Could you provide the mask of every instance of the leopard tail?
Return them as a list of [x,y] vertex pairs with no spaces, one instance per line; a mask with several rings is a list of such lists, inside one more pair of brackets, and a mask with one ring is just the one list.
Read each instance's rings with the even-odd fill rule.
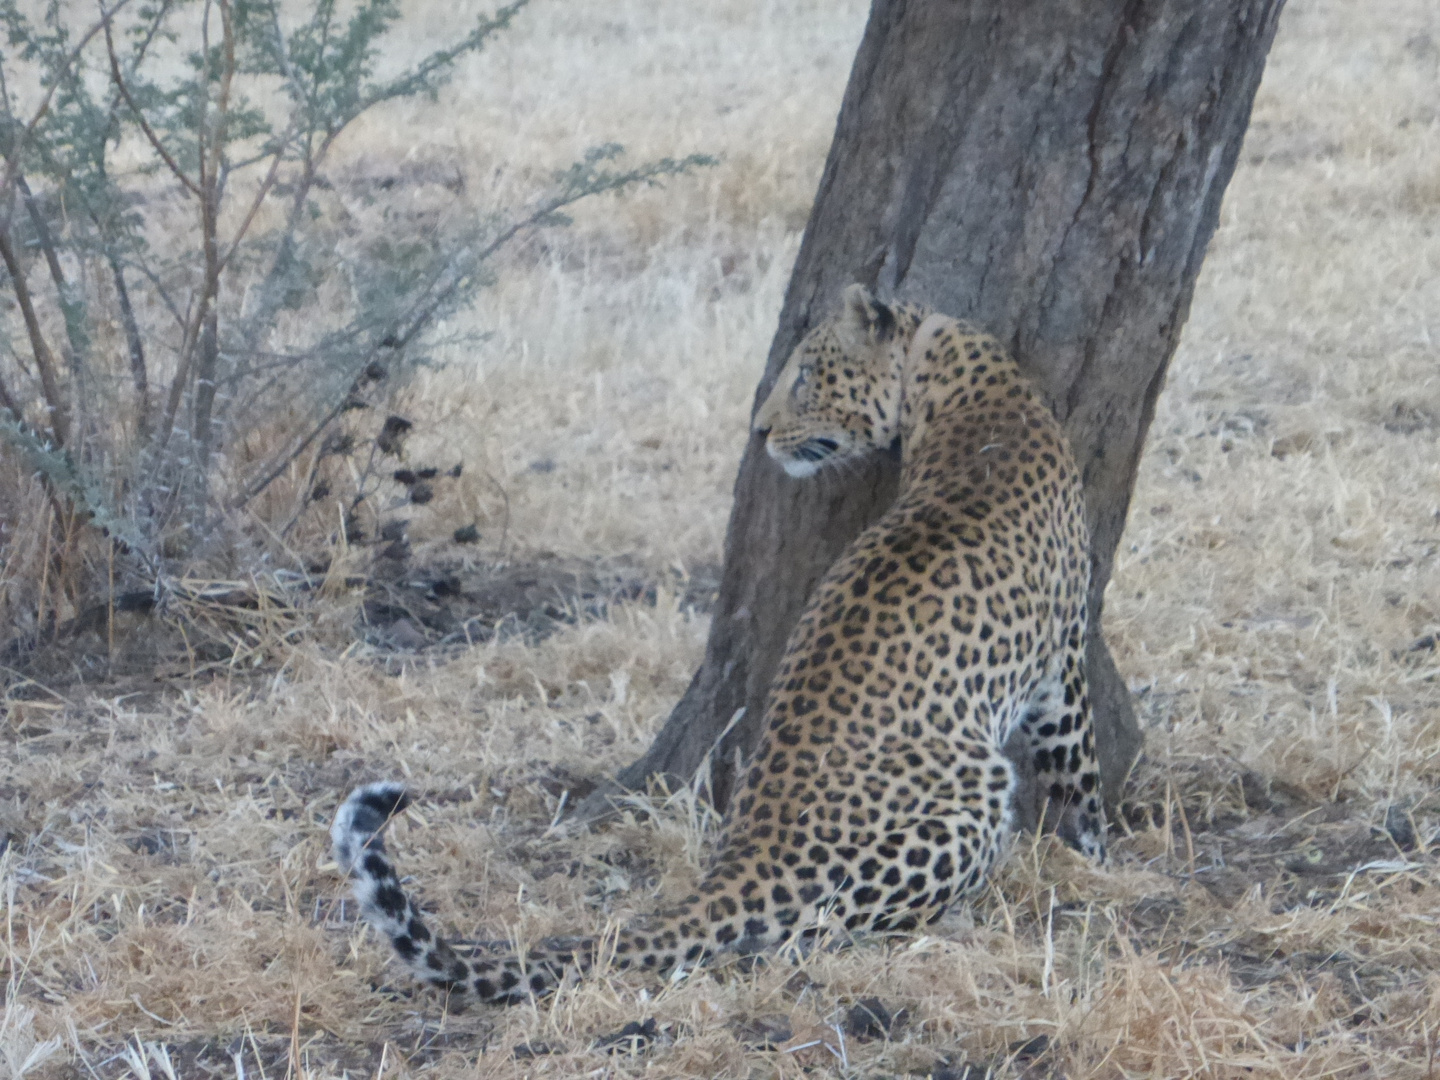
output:
[[541,945],[523,957],[501,953],[464,958],[432,930],[403,887],[385,850],[382,833],[389,821],[409,805],[410,797],[401,785],[381,782],[356,788],[338,810],[330,830],[335,862],[350,875],[362,918],[389,939],[397,956],[417,979],[458,999],[457,1005],[467,999],[496,1004],[517,1004],[552,991],[571,965],[586,971],[592,964],[593,942],[574,947]]
[[[544,941],[523,956],[501,952],[464,958],[432,930],[402,886],[385,850],[382,833],[389,821],[409,805],[409,797],[402,785],[380,782],[356,788],[338,810],[330,830],[335,862],[350,874],[362,917],[390,940],[397,956],[417,979],[458,999],[512,1005],[551,993],[571,968],[589,972],[601,947],[595,939]],[[717,952],[757,952],[783,941],[787,932],[774,922],[762,927],[744,914],[730,892],[738,868],[724,860],[710,871],[699,892],[670,912],[641,919],[639,926],[623,929],[604,951],[613,970],[638,969],[658,976],[706,964]]]

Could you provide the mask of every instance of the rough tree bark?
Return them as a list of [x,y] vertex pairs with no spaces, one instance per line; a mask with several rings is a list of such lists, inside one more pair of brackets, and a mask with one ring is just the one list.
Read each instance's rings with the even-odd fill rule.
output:
[[[785,359],[807,330],[836,307],[842,288],[851,281],[982,324],[1005,341],[1042,387],[1068,432],[1084,476],[1093,546],[1089,674],[1107,797],[1114,801],[1142,742],[1129,695],[1097,627],[1145,435],[1236,160],[1283,0],[875,0],[756,399],[762,402]],[[786,477],[752,436],[741,463],[726,543],[722,584],[704,662],[649,752],[617,777],[625,787],[641,787],[652,773],[688,779],[712,749],[712,788],[718,805],[728,800],[737,761],[755,741],[772,673],[810,589],[848,542],[886,507],[897,489],[894,460],[799,481]],[[747,713],[716,743],[737,709]]]

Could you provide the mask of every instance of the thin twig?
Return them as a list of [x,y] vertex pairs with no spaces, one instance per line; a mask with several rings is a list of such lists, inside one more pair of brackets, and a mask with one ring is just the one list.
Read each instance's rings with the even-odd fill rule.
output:
[[[289,467],[344,410],[349,398],[348,392],[299,442],[289,453],[285,454],[273,468],[233,500],[228,507],[231,511],[242,509],[284,473]],[[364,364],[357,369],[363,372]]]
[[25,206],[56,291],[69,348],[67,357],[74,382],[74,401],[79,438],[83,439],[86,423],[83,410],[87,399],[85,380],[89,363],[89,343],[85,329],[85,316],[83,299],[77,303],[76,294],[66,277],[60,263],[52,232],[22,172],[17,172],[15,178],[16,187]]
[[[132,113],[138,125],[157,154],[180,183],[195,196],[202,197],[201,187],[188,177],[165,148],[129,91],[121,72],[111,33],[108,18],[103,25],[113,83]],[[129,0],[121,0],[122,5]]]
[[17,172],[15,182],[36,233],[36,237],[56,288],[61,295],[62,304],[67,303],[68,284],[60,264],[53,237],[46,220],[23,174]]
[[164,283],[153,269],[144,263],[126,260],[122,265],[127,265],[136,270],[147,279],[154,290],[181,330],[183,335],[188,323],[188,315],[181,311]]
[[59,384],[56,360],[44,337],[29,290],[24,270],[14,250],[8,230],[0,228],[0,257],[4,262],[11,279],[11,284],[27,330],[50,416],[50,428],[55,444],[62,447],[69,440],[68,420]]
[[10,412],[18,423],[22,418],[20,410],[4,381],[3,374],[0,374],[0,405]]
[[[195,446],[196,478],[202,487],[208,484],[209,461],[213,439],[213,406],[216,394],[216,376],[219,359],[219,299],[222,268],[220,258],[218,234],[223,168],[223,154],[228,127],[231,89],[236,66],[234,33],[229,0],[218,0],[222,22],[222,66],[213,130],[209,127],[202,112],[199,124],[202,198],[201,209],[201,229],[205,263],[204,289],[200,306],[201,323],[193,405],[192,434]],[[205,37],[205,54],[208,58],[208,3],[207,18],[202,23],[202,33]]]
[[[116,252],[113,237],[95,206],[87,205],[87,211],[98,233],[104,240],[104,250],[111,273],[126,339],[133,384],[136,396],[137,433],[143,442],[148,433],[150,415],[148,366],[143,341],[125,277],[125,264]],[[172,5],[172,0],[164,0],[154,10],[145,33],[134,49],[129,70],[135,71],[148,53]],[[107,131],[118,137],[118,113],[122,100],[123,78],[111,96],[107,114]],[[162,301],[183,326],[183,321],[159,279],[151,280]],[[108,184],[105,153],[106,137],[100,144],[95,164],[102,182]]]
[[188,382],[196,337],[199,329],[199,317],[204,311],[203,306],[196,309],[194,319],[187,308],[182,327],[182,339],[176,373],[171,383],[164,419],[156,434],[159,450],[164,451],[175,427],[184,390]]
[[257,192],[246,215],[233,235],[228,249],[219,261],[222,272],[234,256],[276,181],[283,158],[284,151],[293,135],[293,128],[288,130],[273,156],[270,167]]
[[148,370],[143,341],[130,298],[121,263],[113,254],[109,254],[108,259],[126,339],[133,384],[136,396],[137,430],[142,439],[148,431],[149,403]]

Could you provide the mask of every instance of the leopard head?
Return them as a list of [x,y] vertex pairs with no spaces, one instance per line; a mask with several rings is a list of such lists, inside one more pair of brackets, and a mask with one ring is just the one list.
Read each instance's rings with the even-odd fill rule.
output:
[[863,285],[853,284],[845,288],[841,310],[812,329],[790,355],[769,395],[755,416],[752,430],[766,436],[766,451],[791,477],[808,477],[823,467],[891,446],[900,434],[902,375],[909,335],[903,334],[893,308],[877,300]]

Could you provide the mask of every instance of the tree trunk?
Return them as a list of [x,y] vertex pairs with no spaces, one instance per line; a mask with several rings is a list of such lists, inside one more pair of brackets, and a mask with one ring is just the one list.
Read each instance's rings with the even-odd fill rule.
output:
[[[763,402],[785,359],[809,328],[836,309],[842,288],[851,281],[979,323],[998,336],[1037,381],[1064,424],[1083,473],[1093,548],[1089,676],[1106,797],[1114,802],[1142,743],[1129,695],[1099,631],[1102,605],[1146,433],[1240,147],[1283,0],[875,0],[756,399]],[[726,803],[738,761],[756,740],[773,671],[813,585],[854,536],[883,511],[896,493],[897,463],[889,459],[800,481],[786,477],[752,436],[741,463],[726,542],[724,573],[704,662],[650,750],[617,778],[631,788],[657,773],[688,780],[710,752],[714,798]],[[738,708],[746,713],[717,744]]]

